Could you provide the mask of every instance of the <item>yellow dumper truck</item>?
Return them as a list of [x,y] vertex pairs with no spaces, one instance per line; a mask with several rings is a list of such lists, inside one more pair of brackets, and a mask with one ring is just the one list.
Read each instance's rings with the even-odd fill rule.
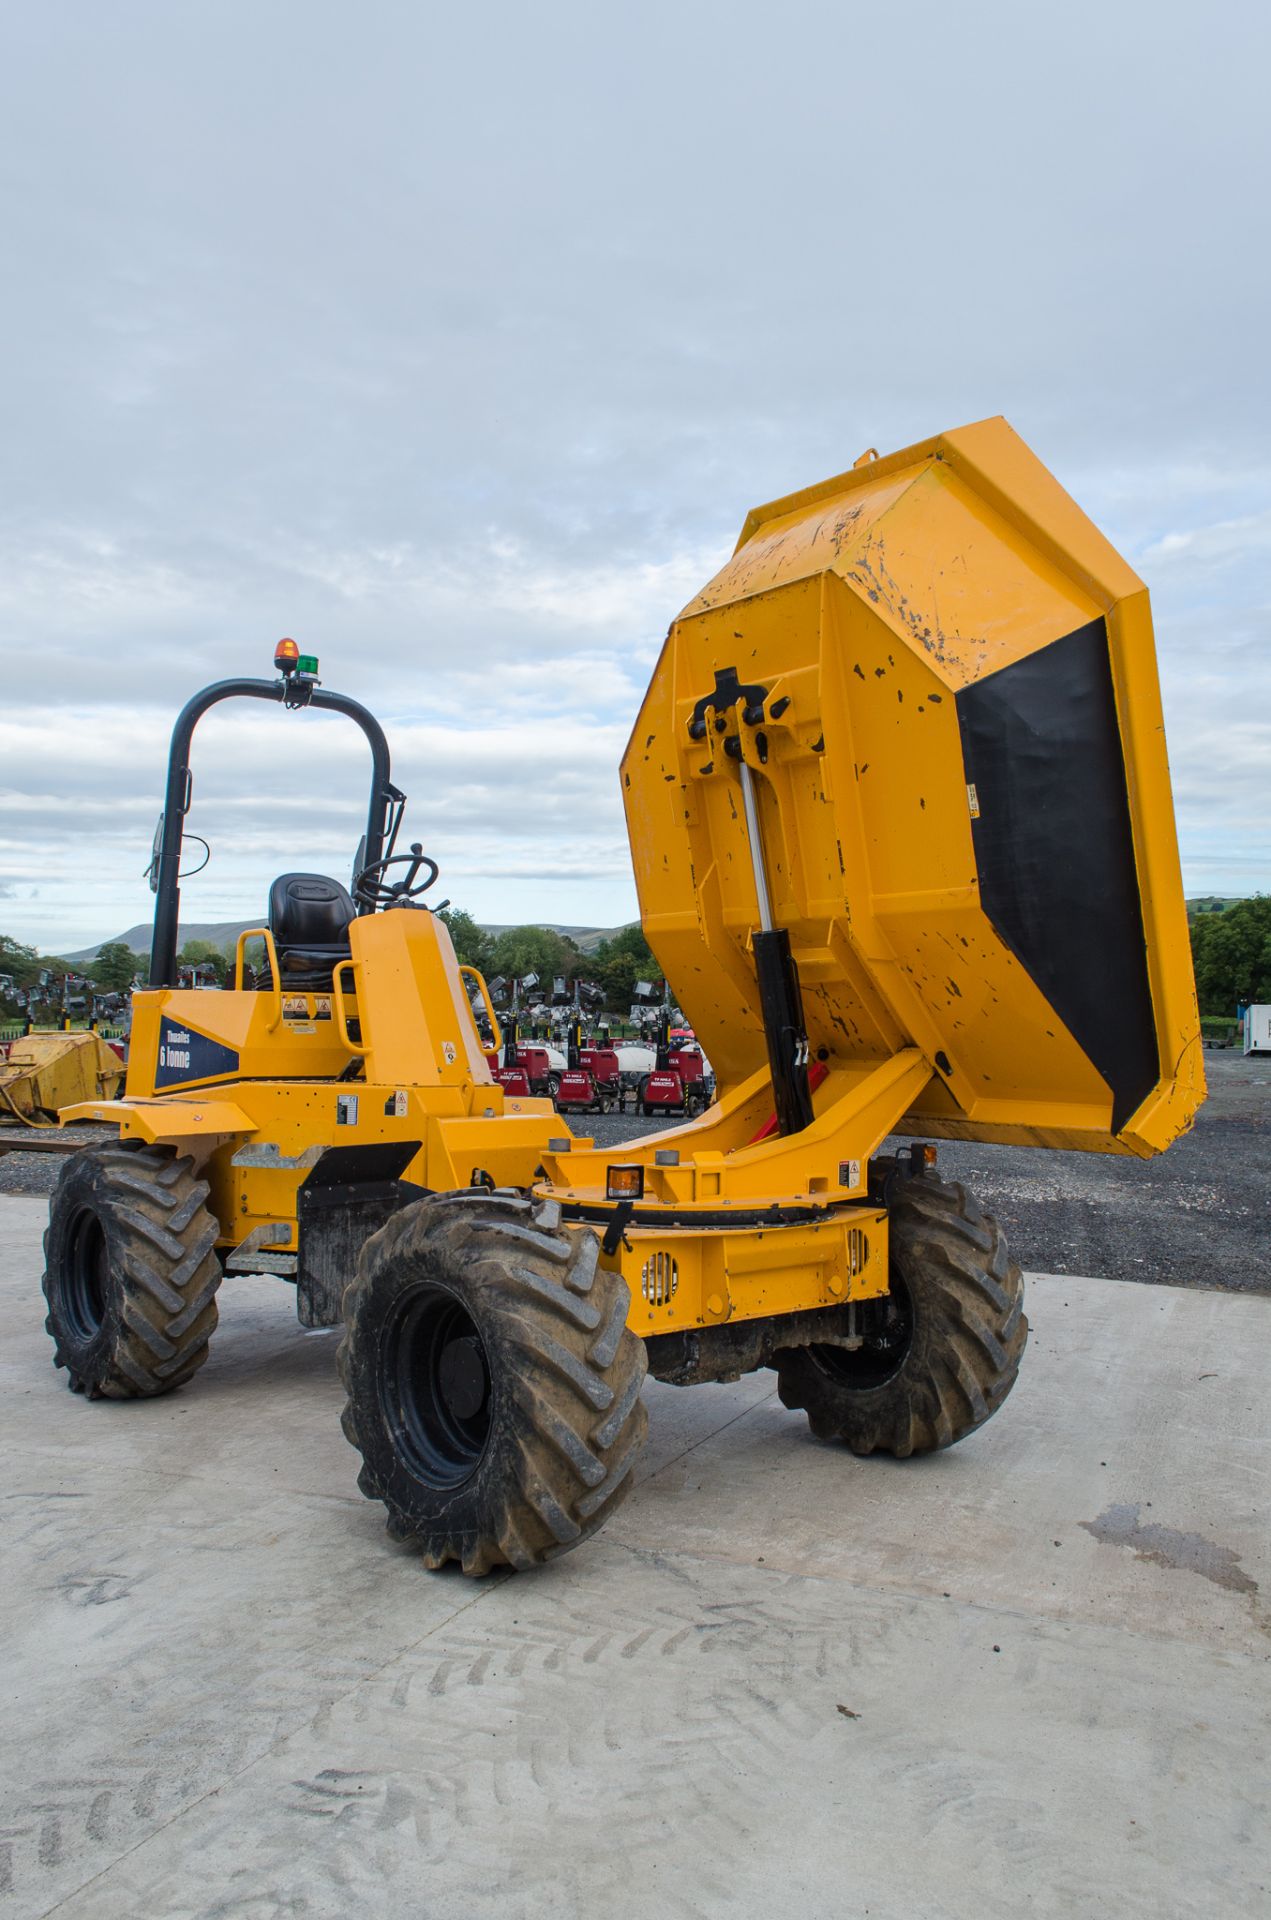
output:
[[[382,729],[363,707],[319,687],[316,663],[284,641],[273,680],[225,681],[194,697],[177,722],[152,876],[157,898],[150,989],[136,995],[126,1094],[75,1108],[119,1133],[69,1162],[51,1206],[45,1285],[57,1362],[88,1397],[160,1394],[189,1379],[206,1356],[222,1271],[273,1272],[295,1285],[302,1322],[343,1325],[344,1431],[362,1456],[361,1485],[430,1565],[531,1567],[592,1534],[625,1495],[645,1432],[644,1377],[691,1385],[773,1367],[782,1399],[828,1440],[903,1456],[947,1447],[981,1425],[1010,1393],[1026,1342],[1021,1276],[994,1221],[965,1189],[937,1177],[935,1141],[967,1139],[1150,1157],[1186,1130],[1203,1096],[1202,1064],[1147,590],[1006,424],[994,419],[903,450],[751,512],[732,559],[673,622],[622,760],[621,781],[644,930],[716,1072],[716,1100],[692,1122],[607,1151],[569,1133],[546,1100],[507,1097],[491,1077],[472,1008],[489,997],[423,899],[437,872],[419,844],[396,852],[403,807]],[[253,970],[244,937],[225,993],[176,990],[177,884],[194,727],[209,705],[236,696],[344,713],[364,730],[373,758],[368,823],[350,891],[325,875],[287,873],[274,884]]]

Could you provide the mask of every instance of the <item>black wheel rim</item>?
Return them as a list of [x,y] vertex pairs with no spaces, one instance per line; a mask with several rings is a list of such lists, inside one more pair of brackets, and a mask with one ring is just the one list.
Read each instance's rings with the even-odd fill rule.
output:
[[92,1341],[101,1329],[106,1313],[109,1278],[109,1255],[105,1236],[99,1216],[93,1210],[83,1209],[72,1222],[67,1253],[63,1268],[61,1293],[63,1308],[76,1338],[82,1342]]
[[488,1356],[475,1323],[457,1296],[438,1285],[417,1288],[400,1300],[384,1330],[381,1348],[380,1402],[398,1454],[415,1478],[435,1490],[459,1487],[476,1472],[489,1443],[494,1399]]
[[912,1297],[904,1283],[893,1268],[890,1279],[890,1290],[886,1299],[861,1303],[857,1308],[862,1345],[855,1349],[817,1344],[807,1349],[813,1362],[835,1384],[850,1391],[867,1392],[886,1385],[901,1371],[912,1345],[915,1325]]

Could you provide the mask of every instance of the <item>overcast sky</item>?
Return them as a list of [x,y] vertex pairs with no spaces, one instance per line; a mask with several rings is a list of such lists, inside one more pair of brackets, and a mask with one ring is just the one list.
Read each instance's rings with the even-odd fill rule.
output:
[[[221,675],[267,673],[280,634],[320,654],[324,681],[375,706],[392,736],[410,827],[443,864],[441,890],[483,919],[613,924],[636,914],[615,771],[665,626],[724,559],[749,506],[946,427],[1003,412],[1146,578],[1153,594],[1187,890],[1271,890],[1270,37],[1267,6],[891,4],[454,5],[12,2],[0,43],[0,463],[0,928],[54,952],[92,943],[149,916],[145,867],[172,718],[190,691]],[[200,729],[191,827],[213,841],[212,865],[183,891],[188,921],[260,911],[271,875],[290,866],[347,874],[365,805],[364,746],[342,723],[237,707]]]

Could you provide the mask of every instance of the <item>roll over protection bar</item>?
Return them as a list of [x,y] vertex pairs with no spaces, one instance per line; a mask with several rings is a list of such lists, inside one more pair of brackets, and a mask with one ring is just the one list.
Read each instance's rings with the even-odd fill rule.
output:
[[[168,763],[161,836],[152,874],[156,900],[148,987],[171,987],[177,984],[177,951],[179,912],[179,874],[185,817],[190,805],[192,785],[189,757],[195,726],[209,709],[222,701],[241,697],[272,701],[291,709],[306,706],[344,714],[358,725],[368,740],[372,755],[372,778],[362,865],[368,866],[382,859],[393,807],[404,797],[391,783],[390,753],[386,737],[376,718],[356,700],[321,689],[311,680],[234,678],[212,684],[197,693],[183,708],[173,729]],[[374,910],[359,902],[359,914]]]

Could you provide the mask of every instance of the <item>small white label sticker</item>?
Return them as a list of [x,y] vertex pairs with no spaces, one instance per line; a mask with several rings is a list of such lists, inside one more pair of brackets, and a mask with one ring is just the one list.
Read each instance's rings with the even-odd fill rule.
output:
[[855,1189],[860,1185],[860,1162],[857,1158],[839,1163],[838,1176],[839,1185],[844,1188]]
[[398,1090],[392,1095],[391,1106],[391,1112],[394,1117],[405,1117],[408,1111],[408,1096],[404,1090]]
[[337,1113],[336,1117],[337,1125],[357,1125],[359,1100],[357,1095],[347,1094],[337,1096]]
[[445,1041],[442,1049],[445,1062],[448,1066],[454,1065],[457,1059],[457,1047],[452,1041]]
[[978,819],[980,815],[980,807],[978,799],[976,783],[968,783],[966,788],[970,815],[972,819]]

